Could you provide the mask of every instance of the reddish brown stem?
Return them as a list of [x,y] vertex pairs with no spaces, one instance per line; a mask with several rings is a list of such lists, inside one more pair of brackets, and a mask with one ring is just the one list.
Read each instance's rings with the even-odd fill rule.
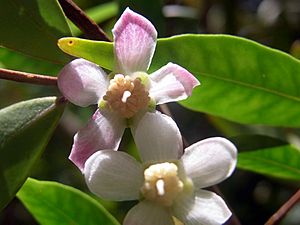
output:
[[72,0],[58,0],[66,16],[85,34],[86,38],[103,41],[111,41],[104,31],[91,19],[86,15],[84,11],[79,8]]
[[295,204],[297,204],[300,200],[300,188],[289,200],[282,205],[278,211],[273,214],[265,224],[266,225],[274,225],[279,224],[279,223],[285,216]]
[[5,69],[0,68],[0,79],[4,79],[9,80],[20,82],[35,84],[46,85],[51,85],[56,86],[57,84],[57,79],[58,78],[49,76],[34,74],[23,72]]

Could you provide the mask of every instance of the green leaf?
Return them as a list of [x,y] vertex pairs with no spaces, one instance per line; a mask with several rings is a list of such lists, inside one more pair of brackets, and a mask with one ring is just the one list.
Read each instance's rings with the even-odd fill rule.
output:
[[56,97],[45,97],[22,102],[10,106],[1,110],[0,111],[0,151],[1,155],[0,160],[0,210],[13,198],[18,190],[26,180],[33,165],[45,148],[62,114],[65,104],[57,99]]
[[[300,79],[300,61],[282,52],[264,46],[249,40],[232,36],[224,35],[182,35],[159,40],[155,54],[150,68],[150,72],[158,69],[169,62],[174,62],[186,68],[198,78],[202,85],[198,87],[193,91],[193,95],[186,100],[181,102],[182,105],[191,109],[207,113],[240,123],[249,124],[262,124],[276,126],[300,127],[300,93],[299,89]],[[74,45],[69,45],[67,49],[65,42],[62,49],[70,54],[81,57],[96,63],[104,68],[112,70],[114,64],[113,47],[113,43],[86,41],[77,39]]]
[[[103,22],[113,17],[117,16],[118,10],[118,5],[116,2],[112,1],[113,2],[108,2],[94,7],[87,10],[85,12],[90,18],[98,24]],[[72,32],[73,35],[76,36],[80,35],[83,32],[72,23],[70,23],[70,28]]]
[[111,70],[114,66],[113,44],[109,42],[99,41],[94,41],[85,39],[68,37],[69,38],[63,38],[58,41],[58,46],[65,52],[73,56],[83,58],[100,65],[104,68]]
[[239,152],[248,151],[253,151],[259,149],[265,149],[278,147],[285,146],[289,146],[289,143],[283,140],[273,137],[257,134],[244,134],[239,136],[231,137],[230,139],[237,147],[239,151]]
[[158,43],[154,59],[151,65],[151,71],[156,70],[170,61],[178,64],[186,68],[198,78],[202,85],[195,89],[191,97],[180,103],[190,109],[207,113],[241,123],[250,124],[262,124],[278,126],[300,127],[300,93],[299,89],[300,79],[300,61],[282,52],[264,46],[249,40],[232,36],[220,35],[183,35],[171,38],[161,39]]
[[91,197],[84,193],[74,188],[59,183],[47,181],[40,181],[30,178],[29,178],[18,193],[17,196],[40,224],[43,225],[58,225],[56,224],[64,225],[84,225],[88,224],[119,225],[116,219],[106,211],[102,205]]
[[11,0],[9,1],[0,1],[0,45],[31,56],[50,61],[54,63],[61,64],[65,63],[70,59],[60,51],[56,44],[58,39],[64,36],[70,36],[71,33],[63,13],[59,5],[56,0]]
[[59,71],[62,67],[62,65],[54,64],[50,62],[43,60],[38,59],[27,56],[18,52],[13,51],[6,48],[0,48],[0,67],[3,68],[14,70],[24,71],[25,72],[41,74],[55,76],[57,75]]
[[285,179],[300,181],[300,150],[290,145],[275,147],[253,151],[247,152],[243,152],[238,154],[238,162],[237,166],[238,168],[269,176]]

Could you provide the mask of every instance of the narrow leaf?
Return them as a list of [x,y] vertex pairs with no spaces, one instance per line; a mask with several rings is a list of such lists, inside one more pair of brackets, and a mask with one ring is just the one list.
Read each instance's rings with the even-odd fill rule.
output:
[[60,64],[67,62],[69,58],[59,50],[56,44],[58,39],[62,37],[71,35],[69,28],[63,13],[59,5],[56,0],[25,0],[27,1],[19,0],[10,0],[8,1],[0,1],[0,45],[28,55]]
[[25,181],[32,167],[43,151],[57,125],[64,108],[64,103],[56,99],[56,97],[46,97],[27,101],[21,102],[0,110],[0,151],[1,155],[0,160],[0,210],[13,198],[18,190]]
[[71,55],[78,57],[83,58],[100,65],[104,68],[111,70],[114,66],[113,44],[109,42],[99,41],[94,41],[85,39],[68,37],[70,38],[63,38],[58,41],[58,46],[65,52]]
[[26,182],[17,194],[18,197],[35,218],[41,225],[71,225],[101,224],[106,225],[119,225],[116,219],[106,211],[101,204],[86,194],[74,188],[59,183],[47,181],[40,181],[30,178]]

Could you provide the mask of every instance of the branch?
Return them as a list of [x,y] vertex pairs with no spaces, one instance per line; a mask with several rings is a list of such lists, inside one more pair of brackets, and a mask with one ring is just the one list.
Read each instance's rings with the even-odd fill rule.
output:
[[266,225],[274,225],[279,224],[279,223],[289,211],[292,207],[300,201],[300,188],[286,203],[282,205],[278,211],[273,214],[265,224]]
[[4,79],[9,80],[20,82],[35,84],[46,85],[51,85],[56,86],[57,84],[57,79],[58,78],[49,76],[34,74],[23,72],[5,69],[0,68],[0,79]]
[[84,33],[87,38],[95,40],[106,41],[111,41],[110,39],[102,29],[91,19],[86,15],[84,11],[79,8],[72,0],[58,0],[66,16]]

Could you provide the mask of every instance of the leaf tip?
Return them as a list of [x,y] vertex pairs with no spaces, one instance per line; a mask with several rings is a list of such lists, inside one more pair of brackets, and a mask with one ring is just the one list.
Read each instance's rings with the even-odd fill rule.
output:
[[64,38],[60,38],[57,43],[58,47],[63,51],[67,53],[69,53],[70,48],[74,46],[76,43],[76,38],[71,37],[68,37]]

